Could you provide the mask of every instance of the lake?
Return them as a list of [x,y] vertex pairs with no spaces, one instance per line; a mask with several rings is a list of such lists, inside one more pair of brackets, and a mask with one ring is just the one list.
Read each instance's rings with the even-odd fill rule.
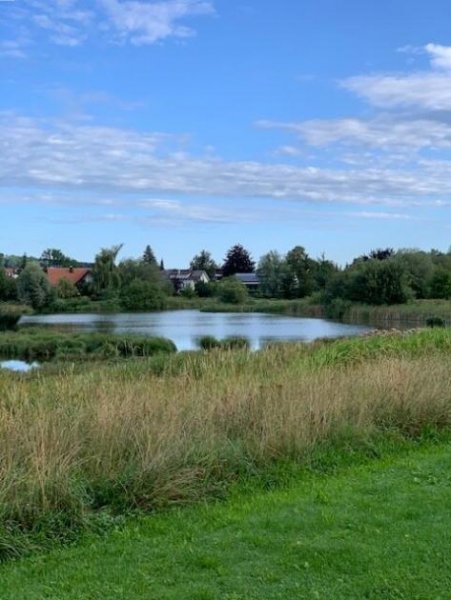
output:
[[4,369],[12,371],[21,372],[25,373],[31,370],[39,367],[39,363],[35,362],[32,363],[28,363],[24,361],[18,360],[7,360],[5,361],[0,361],[0,369]]
[[280,341],[310,341],[323,337],[333,338],[342,336],[357,335],[370,330],[367,326],[343,324],[322,319],[317,319],[258,313],[208,313],[195,310],[181,310],[147,313],[93,314],[60,314],[22,317],[19,323],[21,327],[36,325],[59,331],[80,332],[94,331],[113,333],[128,333],[169,338],[176,344],[178,350],[188,350],[197,349],[199,340],[202,336],[209,335],[221,339],[235,336],[246,337],[254,350],[260,348],[269,342]]

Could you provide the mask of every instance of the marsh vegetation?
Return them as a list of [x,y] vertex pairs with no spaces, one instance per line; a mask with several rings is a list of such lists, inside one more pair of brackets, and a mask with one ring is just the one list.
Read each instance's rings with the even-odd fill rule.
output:
[[101,527],[111,518],[134,510],[147,511],[222,493],[233,480],[266,471],[282,461],[305,465],[318,447],[343,443],[371,448],[373,440],[381,436],[413,439],[447,430],[451,424],[451,379],[448,366],[451,355],[451,332],[445,328],[408,333],[386,334],[310,344],[277,344],[257,352],[219,349],[203,352],[163,355],[112,364],[100,364],[74,369],[70,362],[58,370],[17,375],[0,371],[0,508],[0,551],[3,557],[13,556],[53,540],[70,540],[86,528]]

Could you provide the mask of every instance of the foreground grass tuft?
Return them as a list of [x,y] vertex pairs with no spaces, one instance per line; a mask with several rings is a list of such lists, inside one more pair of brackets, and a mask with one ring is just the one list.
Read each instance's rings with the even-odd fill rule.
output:
[[24,598],[28,600],[99,600],[105,598],[136,600],[251,600],[288,598],[334,600],[429,600],[448,599],[451,586],[451,545],[449,508],[451,457],[447,443],[409,450],[391,458],[352,466],[333,475],[298,474],[282,488],[263,493],[257,486],[237,487],[227,503],[205,505],[132,520],[103,539],[91,536],[77,546],[1,566],[1,600]]

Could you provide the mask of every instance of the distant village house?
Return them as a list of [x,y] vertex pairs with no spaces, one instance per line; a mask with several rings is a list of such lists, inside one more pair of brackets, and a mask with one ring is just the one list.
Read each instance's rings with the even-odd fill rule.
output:
[[13,279],[17,279],[19,275],[18,269],[17,268],[9,267],[4,268],[4,269],[6,276]]
[[203,270],[177,269],[169,269],[163,271],[164,275],[173,285],[175,293],[179,293],[187,289],[194,290],[196,283],[202,282],[207,284],[210,280],[208,274]]
[[256,273],[237,273],[233,276],[237,279],[246,286],[246,287],[251,294],[256,292],[260,286],[260,279]]
[[93,278],[91,269],[82,267],[48,267],[46,272],[49,283],[54,287],[58,286],[59,282],[64,279],[71,283],[80,291],[81,291],[84,286],[92,282]]

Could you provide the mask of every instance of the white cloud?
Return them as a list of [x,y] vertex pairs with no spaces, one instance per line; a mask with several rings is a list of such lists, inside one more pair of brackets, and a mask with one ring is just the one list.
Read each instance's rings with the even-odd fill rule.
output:
[[[211,15],[215,13],[213,3],[207,0],[93,0],[89,2],[85,0],[24,0],[20,4],[14,5],[9,11],[11,18],[8,24],[12,30],[18,22],[30,39],[35,39],[37,34],[46,32],[49,42],[70,47],[78,46],[90,39],[102,39],[108,43],[130,43],[134,45],[149,45],[171,37],[184,38],[194,35],[196,30],[186,25],[186,20],[194,17]],[[19,58],[23,57],[23,47],[18,41],[19,49],[14,52],[10,50],[7,56]],[[13,29],[12,38],[17,33]],[[7,53],[0,50],[0,55]]]
[[403,213],[382,212],[364,211],[359,211],[357,212],[351,212],[345,213],[345,216],[355,218],[371,219],[380,220],[412,220],[413,218],[411,215]]
[[0,42],[0,56],[8,58],[12,58],[19,59],[26,58],[25,46],[27,45],[27,41],[18,39],[19,40],[5,40]]
[[431,65],[435,68],[449,70],[451,70],[451,47],[449,47],[431,43],[430,43],[425,46],[426,52],[430,55],[431,59]]
[[430,43],[422,48],[405,47],[400,50],[416,54],[420,52],[426,53],[430,59],[431,71],[419,71],[411,73],[366,75],[351,77],[342,82],[343,87],[357,94],[374,106],[391,109],[395,108],[424,109],[431,111],[438,111],[451,110],[451,47]]
[[[331,119],[316,119],[294,122],[260,120],[255,124],[260,128],[284,130],[293,134],[298,138],[298,146],[287,144],[281,148],[293,148],[292,155],[305,153],[305,146],[321,150],[323,160],[328,150],[333,151],[335,156],[328,155],[327,160],[339,161],[350,166],[380,165],[411,163],[432,152],[438,157],[448,152],[451,147],[451,47],[431,43],[419,48],[408,46],[398,50],[418,55],[425,54],[429,57],[431,69],[426,71],[364,75],[349,78],[341,82],[342,86],[361,97],[378,110],[373,110],[367,118],[356,116]],[[281,153],[280,147],[275,151]]]
[[[198,156],[178,151],[178,138],[157,133],[145,134],[123,129],[54,122],[41,122],[7,114],[0,122],[0,178],[4,189],[37,187],[47,191],[54,189],[87,191],[101,193],[177,194],[215,198],[259,198],[286,199],[317,203],[351,203],[364,205],[377,204],[389,206],[437,206],[446,204],[451,193],[451,165],[445,159],[437,165],[434,161],[407,166],[378,166],[370,158],[366,165],[353,168],[339,168],[277,163],[270,164],[256,161],[228,161],[206,155]],[[166,210],[175,212],[180,209],[178,204],[168,204]]]
[[200,0],[170,0],[152,3],[139,1],[99,0],[107,15],[110,27],[116,30],[121,39],[127,40],[136,45],[152,44],[171,36],[176,37],[187,37],[194,34],[194,30],[180,23],[180,20],[193,16],[202,15],[209,15],[214,13],[212,3]]
[[[405,148],[410,149],[433,148],[451,148],[451,123],[442,122],[426,118],[420,119],[402,120],[402,118],[384,115],[380,117],[369,120],[354,118],[311,120],[300,122],[283,122],[261,121],[257,122],[258,127],[270,129],[274,128],[287,130],[297,135],[302,141],[312,146],[323,147],[338,143],[352,145],[356,144],[381,149]],[[281,154],[284,148],[289,149],[287,153],[292,155],[299,154],[299,150],[290,146],[284,146],[278,150]]]
[[446,73],[432,73],[426,72],[407,75],[387,75],[383,74],[351,77],[342,82],[343,87],[355,93],[376,107],[385,108],[417,108],[435,111],[451,110],[451,76]]

